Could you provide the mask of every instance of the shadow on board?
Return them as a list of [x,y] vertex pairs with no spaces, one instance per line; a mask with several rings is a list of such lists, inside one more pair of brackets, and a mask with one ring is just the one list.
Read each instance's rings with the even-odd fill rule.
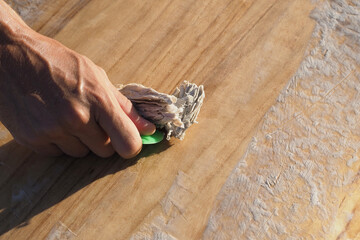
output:
[[137,163],[139,159],[163,152],[171,146],[167,140],[155,145],[144,145],[142,152],[135,158],[127,160],[122,159],[119,155],[115,154],[111,157],[106,159],[100,158],[92,154],[80,159],[77,159],[66,156],[55,158],[48,158],[40,156],[26,149],[19,145],[14,140],[0,147],[0,236],[14,228],[20,228],[27,225],[30,219],[45,210],[53,206],[95,181],[107,175],[122,171],[131,166]]

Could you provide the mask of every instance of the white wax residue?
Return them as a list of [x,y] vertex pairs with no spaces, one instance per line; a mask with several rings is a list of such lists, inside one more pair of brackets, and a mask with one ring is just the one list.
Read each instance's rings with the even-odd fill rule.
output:
[[337,222],[337,216],[343,213],[338,208],[351,192],[359,191],[356,181],[359,168],[358,153],[360,146],[360,74],[355,70],[360,64],[360,5],[358,1],[344,0],[324,1],[321,7],[312,12],[312,18],[316,20],[316,26],[305,58],[297,72],[280,94],[277,102],[265,116],[261,125],[246,153],[228,179],[217,197],[217,201],[203,236],[204,239],[335,239],[353,217],[345,217],[343,223]]

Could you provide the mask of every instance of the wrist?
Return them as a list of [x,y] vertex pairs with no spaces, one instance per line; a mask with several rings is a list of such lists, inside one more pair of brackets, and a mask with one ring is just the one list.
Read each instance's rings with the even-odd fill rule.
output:
[[22,40],[23,39],[28,37],[33,34],[34,31],[29,27],[26,24],[16,13],[13,9],[2,0],[0,0],[0,45],[8,44],[10,43],[11,44]]

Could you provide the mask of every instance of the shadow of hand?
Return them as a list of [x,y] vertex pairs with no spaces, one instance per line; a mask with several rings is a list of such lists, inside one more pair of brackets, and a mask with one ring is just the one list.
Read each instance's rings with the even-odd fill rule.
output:
[[0,147],[0,236],[14,228],[26,226],[29,220],[33,217],[47,209],[57,204],[68,197],[97,180],[105,176],[119,172],[124,171],[129,167],[137,163],[139,160],[164,151],[171,146],[167,140],[155,145],[145,145],[141,153],[136,157],[131,159],[125,160],[116,154],[109,158],[103,159],[91,154],[84,158],[76,159],[66,156],[55,158],[46,158],[35,154],[23,148],[13,141],[12,141]]

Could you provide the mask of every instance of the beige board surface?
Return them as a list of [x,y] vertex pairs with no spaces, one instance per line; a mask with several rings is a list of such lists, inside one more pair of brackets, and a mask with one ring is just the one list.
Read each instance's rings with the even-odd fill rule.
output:
[[266,114],[245,153],[222,188],[212,212],[204,235],[204,239],[360,239],[359,209],[360,191],[359,181],[360,117],[360,76],[359,71],[360,57],[360,5],[350,1],[341,0],[337,1],[327,1],[319,5],[311,15],[316,22],[316,26],[304,59],[296,73],[282,91],[274,104]]
[[[211,212],[217,209],[216,197],[228,177],[243,154],[266,112],[275,102],[281,90],[295,73],[303,58],[315,23],[309,16],[314,6],[308,1],[261,0],[257,1],[163,1],[104,0],[72,1],[26,1],[8,0],[12,5],[35,30],[52,37],[69,47],[87,56],[105,69],[114,84],[136,82],[169,94],[183,80],[205,85],[206,97],[197,125],[191,126],[184,141],[173,140],[145,148],[136,159],[124,160],[116,155],[106,160],[90,155],[83,159],[73,159],[66,156],[54,159],[41,157],[16,144],[3,127],[0,133],[0,239],[110,239],[146,238],[155,239],[197,239],[210,235],[205,231]],[[322,226],[304,225],[304,231]],[[224,229],[227,233],[233,229]]]

